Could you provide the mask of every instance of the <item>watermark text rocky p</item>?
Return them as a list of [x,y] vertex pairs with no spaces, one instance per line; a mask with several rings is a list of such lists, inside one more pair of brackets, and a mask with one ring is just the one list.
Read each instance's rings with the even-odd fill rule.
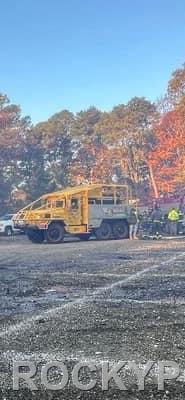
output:
[[66,364],[60,361],[52,361],[39,368],[35,362],[29,361],[13,361],[13,390],[19,390],[24,385],[32,391],[36,391],[40,389],[40,385],[46,390],[62,390],[70,384],[83,391],[88,391],[94,389],[100,382],[102,391],[108,391],[113,382],[120,391],[128,391],[132,382],[127,387],[127,379],[124,377],[129,374],[133,379],[133,384],[136,384],[139,391],[145,390],[146,381],[148,376],[153,381],[154,376],[159,391],[164,391],[166,383],[172,380],[176,380],[180,375],[180,367],[175,361],[156,361],[149,361],[145,364],[138,364],[133,361],[120,361],[114,364],[107,361],[103,361],[97,365],[95,362],[87,361],[78,362],[71,371]]

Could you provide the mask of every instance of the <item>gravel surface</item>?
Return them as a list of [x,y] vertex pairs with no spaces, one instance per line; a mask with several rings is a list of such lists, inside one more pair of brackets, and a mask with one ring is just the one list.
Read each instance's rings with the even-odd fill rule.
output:
[[[57,245],[33,245],[22,236],[12,238],[0,238],[0,321],[1,325],[0,338],[1,347],[0,364],[0,399],[49,399],[140,399],[185,399],[185,394],[185,279],[185,239],[153,241],[98,241],[81,242],[76,240]],[[61,391],[45,390],[40,381],[40,373],[42,368],[48,361],[63,361],[69,370],[70,380],[68,386]],[[37,386],[38,391],[29,391],[23,383],[19,391],[12,391],[12,364],[16,361],[33,361],[39,366],[34,381]],[[76,388],[71,381],[71,372],[78,361],[94,362],[98,371],[92,373],[89,379],[96,378],[97,384],[95,388],[86,392]],[[116,363],[124,359],[126,366],[121,372],[126,389],[122,392],[112,380],[108,391],[102,391],[102,362]],[[164,390],[158,391],[157,372],[158,362],[163,360],[175,361],[180,367],[180,377],[176,380],[166,381]],[[145,364],[151,359],[155,364],[146,380],[145,390],[139,392],[136,377],[128,365],[128,361],[134,361],[138,364]],[[51,378],[55,384],[59,377],[53,370]],[[87,371],[83,379],[87,379]]]

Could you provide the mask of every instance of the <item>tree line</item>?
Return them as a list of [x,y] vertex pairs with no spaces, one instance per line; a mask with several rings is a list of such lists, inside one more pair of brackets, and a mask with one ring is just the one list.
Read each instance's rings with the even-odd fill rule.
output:
[[94,107],[90,107],[75,114],[66,109],[55,114],[46,121],[33,125],[29,117],[23,117],[20,106],[11,103],[6,94],[0,94],[0,214],[7,210],[13,211],[34,199],[47,192],[58,190],[69,185],[100,182],[107,183],[128,183],[132,188],[136,196],[142,200],[152,196],[158,197],[162,194],[173,192],[182,188],[185,184],[185,65],[173,72],[168,84],[166,92],[163,97],[154,104],[143,97],[134,97],[128,103],[115,106],[110,112],[103,112]]

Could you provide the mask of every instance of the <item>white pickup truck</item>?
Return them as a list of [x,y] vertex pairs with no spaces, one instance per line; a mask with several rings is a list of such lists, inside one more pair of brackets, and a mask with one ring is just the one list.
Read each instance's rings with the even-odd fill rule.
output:
[[0,235],[11,236],[15,233],[20,233],[20,231],[14,228],[14,224],[12,218],[13,218],[13,214],[7,214],[1,217],[0,218]]

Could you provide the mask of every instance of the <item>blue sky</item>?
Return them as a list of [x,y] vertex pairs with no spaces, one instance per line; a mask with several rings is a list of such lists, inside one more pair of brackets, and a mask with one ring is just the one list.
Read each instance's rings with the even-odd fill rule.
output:
[[1,3],[0,12],[1,16],[0,25],[0,92],[7,93],[13,102],[20,104],[24,114],[31,115],[33,121],[37,122],[46,119],[54,113],[62,109],[67,108],[74,112],[84,109],[91,105],[95,105],[103,110],[108,110],[117,104],[126,102],[133,96],[145,96],[152,100],[162,95],[172,71],[185,62],[185,0],[124,0],[7,0]]

